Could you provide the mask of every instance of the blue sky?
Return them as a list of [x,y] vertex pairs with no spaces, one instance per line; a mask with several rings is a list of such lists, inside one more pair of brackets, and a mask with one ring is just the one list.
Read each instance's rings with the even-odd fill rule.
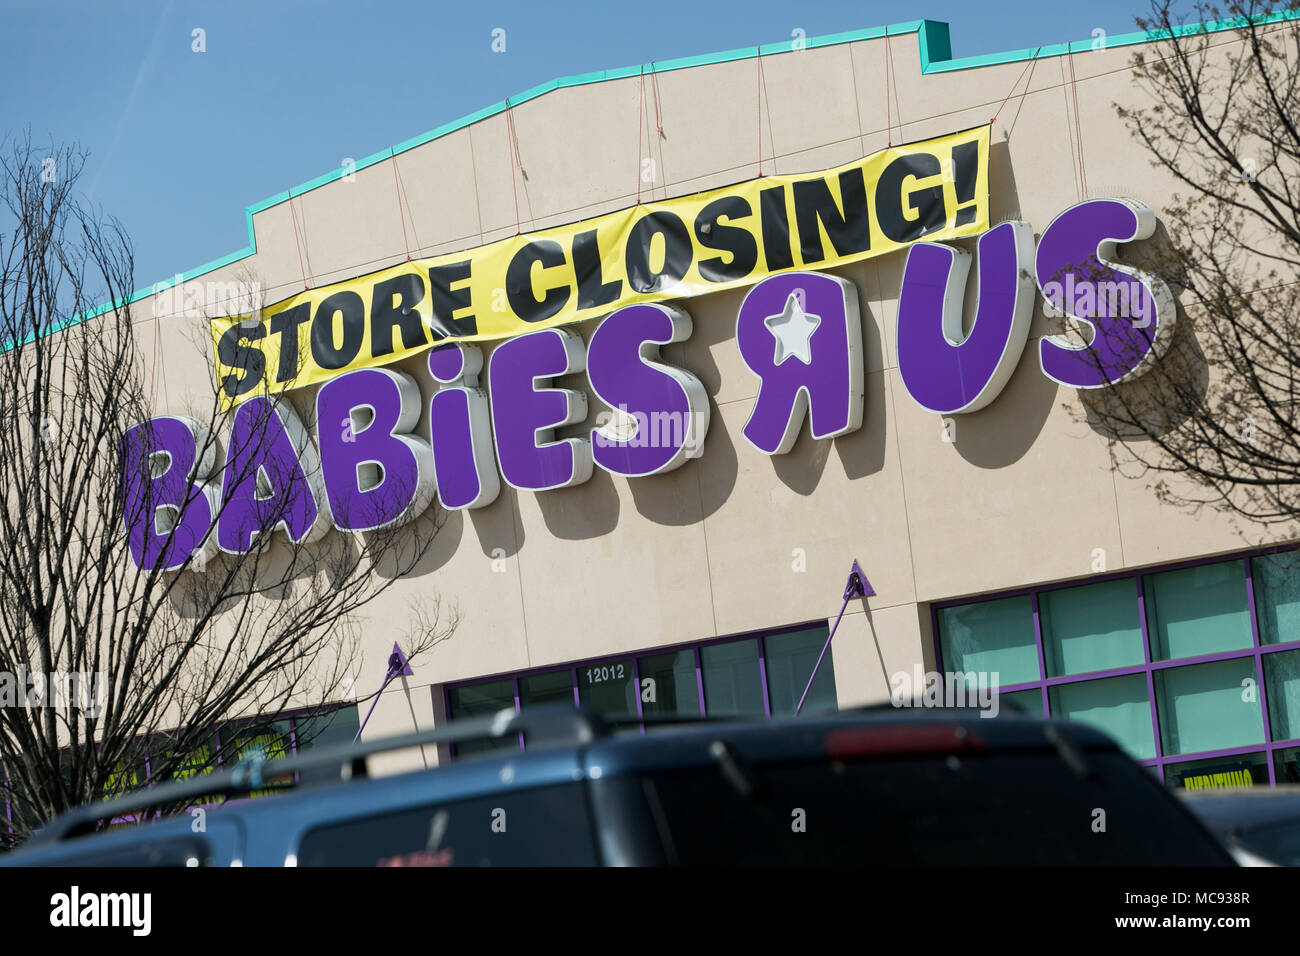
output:
[[[815,36],[924,18],[951,23],[953,55],[958,57],[1088,38],[1097,27],[1111,34],[1131,32],[1147,0],[1095,0],[1085,5],[958,0],[813,0],[796,4],[785,0],[599,0],[493,3],[195,0],[0,0],[0,130],[9,135],[30,126],[37,141],[76,142],[91,153],[81,185],[96,204],[122,220],[135,245],[137,289],[246,246],[244,207],[337,167],[345,157],[361,158],[555,77],[787,40],[797,28]],[[492,30],[505,29],[506,53],[492,53]],[[193,29],[205,30],[206,52],[191,51]]]

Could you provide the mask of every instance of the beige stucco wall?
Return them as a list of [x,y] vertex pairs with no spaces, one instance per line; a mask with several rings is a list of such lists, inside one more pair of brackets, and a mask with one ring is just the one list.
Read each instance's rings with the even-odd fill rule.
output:
[[[1222,518],[1161,506],[1144,484],[1113,473],[1106,441],[1081,418],[1076,395],[1044,378],[1037,366],[1037,339],[1056,328],[1037,307],[1029,344],[1009,386],[989,408],[958,418],[954,440],[902,390],[893,353],[902,253],[828,271],[852,280],[858,291],[865,349],[866,409],[862,429],[834,441],[813,441],[806,430],[790,454],[769,459],[739,438],[758,384],[743,366],[732,338],[742,290],[686,300],[696,331],[688,342],[663,350],[667,360],[698,375],[710,393],[713,415],[702,457],[664,476],[627,480],[597,470],[586,485],[538,495],[506,488],[489,508],[451,514],[430,559],[373,607],[358,689],[377,687],[410,597],[436,592],[459,605],[463,618],[457,634],[415,664],[415,677],[387,692],[367,734],[401,732],[441,717],[442,683],[834,617],[850,563],[859,559],[877,594],[850,607],[832,653],[842,706],[885,698],[889,673],[932,661],[929,601],[1092,574],[1101,548],[1108,571],[1227,551],[1261,543]],[[658,84],[664,136],[657,135],[648,94],[638,131],[639,79],[631,78],[554,91],[513,109],[525,179],[510,168],[505,117],[497,115],[397,156],[401,204],[389,161],[254,215],[257,255],[204,278],[219,281],[250,271],[272,302],[312,285],[350,277],[415,256],[472,247],[515,233],[515,189],[524,231],[633,205],[641,151],[654,159],[656,178],[641,198],[665,198],[758,175],[760,123],[764,172],[808,172],[848,161],[885,146],[986,123],[1026,69],[1023,62],[922,76],[915,34],[764,56],[761,111],[753,58],[663,73]],[[1078,154],[1091,195],[1140,198],[1159,212],[1173,192],[1117,120],[1112,102],[1132,103],[1128,47],[1037,60],[1006,104],[993,131],[991,182],[993,221],[1023,217],[1039,233],[1055,214],[1082,198]],[[160,412],[181,411],[192,397],[209,394],[203,320],[161,315],[138,303],[142,346],[159,349],[155,395]],[[886,130],[885,43],[890,45],[892,131]],[[588,428],[603,406],[592,397]],[[428,395],[429,380],[410,366]]]

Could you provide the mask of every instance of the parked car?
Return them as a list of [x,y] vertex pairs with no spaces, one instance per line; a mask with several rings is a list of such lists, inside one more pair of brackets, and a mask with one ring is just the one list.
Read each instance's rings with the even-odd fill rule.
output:
[[1250,866],[1300,866],[1300,785],[1286,784],[1273,787],[1245,787],[1210,790],[1178,790],[1183,800],[1221,841],[1240,864]]
[[[1102,733],[1085,726],[1011,714],[987,719],[970,710],[867,709],[824,716],[774,719],[697,720],[630,732],[582,710],[557,706],[469,719],[405,737],[323,750],[154,788],[64,814],[0,865],[295,865],[299,866],[900,864],[907,865],[1232,865],[1232,858],[1179,801]],[[528,749],[480,754],[432,769],[366,778],[366,758],[404,748],[491,738],[512,741],[523,734]],[[206,812],[203,833],[185,813],[148,823],[104,830],[104,822],[217,793],[235,797],[328,765],[340,770],[340,781],[291,787],[273,795],[221,805]]]

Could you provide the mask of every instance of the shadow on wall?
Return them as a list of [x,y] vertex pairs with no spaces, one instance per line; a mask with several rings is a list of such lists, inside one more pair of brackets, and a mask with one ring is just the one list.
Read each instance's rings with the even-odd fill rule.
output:
[[[596,466],[589,480],[579,485],[536,493],[535,500],[549,532],[557,538],[572,540],[582,540],[601,536],[612,532],[617,525],[620,512],[620,499],[611,474]],[[653,481],[654,478],[627,479],[631,483]]]
[[489,507],[469,510],[468,515],[478,539],[483,554],[494,560],[511,557],[517,554],[521,548],[525,537],[524,531],[517,519],[517,502],[518,492],[503,481],[498,498]]
[[[1014,464],[1026,454],[1040,435],[1053,406],[1059,386],[1042,374],[1038,357],[1038,338],[1031,334],[1019,363],[1006,387],[990,405],[976,412],[954,416],[950,434],[952,445],[967,462],[980,468],[997,469]],[[943,429],[947,423],[936,420],[938,426]]]
[[[865,392],[862,427],[831,441],[813,439],[807,421],[789,454],[771,457],[772,468],[780,481],[797,494],[808,496],[814,493],[820,482],[833,447],[839,458],[845,474],[851,480],[865,477],[883,470],[888,424],[885,372],[869,372],[865,377]],[[875,326],[874,320],[864,315],[864,321],[870,329]]]
[[1142,441],[1148,436],[1162,436],[1177,429],[1203,405],[1209,388],[1209,361],[1198,339],[1194,323],[1182,306],[1181,299],[1185,289],[1176,281],[1180,264],[1164,222],[1158,220],[1155,234],[1143,243],[1120,245],[1118,259],[1129,265],[1151,272],[1164,278],[1173,296],[1177,312],[1173,337],[1164,356],[1143,374],[1111,389],[1099,389],[1081,393],[1083,416],[1094,431],[1109,440]]
[[995,225],[1005,220],[1021,218],[1018,191],[1015,179],[1013,165],[1010,158],[1008,141],[1003,141],[990,143],[989,154],[989,174],[990,225]]
[[[1042,374],[1038,357],[1039,337],[1058,331],[1043,314],[1041,301],[1036,291],[1034,313],[1024,350],[1007,385],[989,405],[979,411],[949,416],[934,416],[936,436],[952,444],[957,453],[970,464],[983,469],[997,469],[1010,466],[1025,456],[1043,431],[1059,387]],[[1006,141],[990,144],[990,224],[1021,218],[1018,191]],[[951,242],[975,256],[965,291],[963,312],[966,332],[971,328],[978,289],[978,259],[976,238]],[[901,284],[906,255],[898,255],[881,262],[880,277],[885,289],[896,298]]]
[[[436,500],[423,514],[398,530],[389,548],[374,565],[374,573],[386,579],[423,577],[445,566],[458,550],[463,533],[464,521],[463,512],[446,510]],[[361,535],[368,540],[374,538],[377,547],[386,532],[366,532]]]
[[1180,306],[1173,337],[1165,356],[1147,373],[1110,389],[1097,389],[1080,393],[1082,416],[1094,432],[1111,441],[1140,443],[1176,430],[1203,404],[1209,385],[1209,368],[1207,359],[1192,326]]

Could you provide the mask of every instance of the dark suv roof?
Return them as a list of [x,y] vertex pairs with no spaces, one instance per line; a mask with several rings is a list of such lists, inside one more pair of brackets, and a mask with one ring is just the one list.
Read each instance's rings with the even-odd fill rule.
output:
[[[869,709],[817,717],[710,720],[620,729],[587,712],[561,706],[454,722],[431,731],[257,764],[143,792],[64,814],[0,865],[303,865],[592,864],[871,863],[1171,865],[1232,865],[1224,850],[1151,773],[1120,752],[1112,740],[1085,726],[1008,714],[990,720],[973,711]],[[447,766],[364,780],[366,757],[389,750],[490,737],[511,739],[522,732],[529,748],[460,759]],[[235,800],[206,811],[201,833],[189,813],[97,834],[104,821],[221,793],[234,798],[263,788],[271,777],[334,765],[344,780],[252,800]]]

